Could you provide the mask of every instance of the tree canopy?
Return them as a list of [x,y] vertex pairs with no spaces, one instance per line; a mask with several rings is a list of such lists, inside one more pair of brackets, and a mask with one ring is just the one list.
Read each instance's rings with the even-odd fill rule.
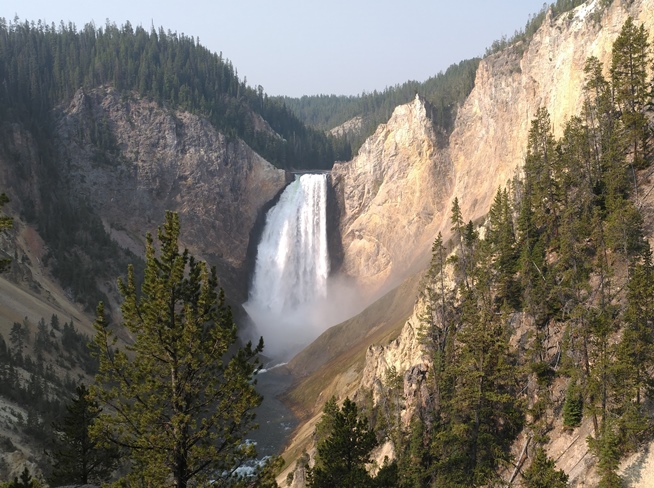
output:
[[[50,121],[53,107],[71,99],[74,93],[81,88],[89,89],[108,84],[122,92],[135,92],[153,99],[165,106],[195,112],[207,117],[215,127],[228,135],[238,136],[272,163],[284,168],[330,168],[335,159],[349,159],[349,147],[320,131],[306,127],[284,104],[267,96],[261,86],[250,87],[245,78],[239,78],[237,69],[219,53],[215,53],[202,46],[196,38],[161,29],[147,31],[141,26],[134,27],[128,22],[120,28],[109,22],[101,28],[89,23],[81,29],[70,23],[50,24],[0,19],[0,79],[4,79],[4,86],[0,93],[0,120],[19,120],[32,124],[40,119]],[[259,117],[263,118],[278,135],[257,129]]]
[[347,397],[341,409],[335,408],[335,403],[327,403],[324,413],[327,417],[322,420],[328,424],[326,429],[330,434],[320,441],[317,446],[318,454],[316,464],[309,472],[309,488],[329,488],[339,486],[357,488],[372,487],[373,480],[366,470],[366,466],[370,461],[371,450],[378,444],[375,434],[369,426],[366,420],[359,418],[358,406]]
[[[158,229],[158,250],[151,235],[147,236],[145,279],[139,293],[131,266],[126,282],[120,281],[119,288],[124,300],[122,310],[123,321],[118,330],[109,327],[101,303],[98,308],[94,346],[101,365],[91,390],[94,398],[104,409],[93,425],[94,437],[127,450],[131,463],[130,480],[145,479],[152,485],[184,488],[192,481],[213,479],[213,486],[222,486],[242,462],[255,456],[254,447],[244,442],[243,436],[255,426],[253,409],[260,404],[261,398],[254,388],[254,376],[258,369],[258,354],[263,350],[263,340],[255,348],[249,343],[243,347],[236,347],[236,327],[222,291],[218,292],[215,270],[191,256],[187,250],[180,252],[178,240],[180,230],[179,217],[169,211],[163,226]],[[116,335],[121,328],[134,339],[125,349],[116,346]]]

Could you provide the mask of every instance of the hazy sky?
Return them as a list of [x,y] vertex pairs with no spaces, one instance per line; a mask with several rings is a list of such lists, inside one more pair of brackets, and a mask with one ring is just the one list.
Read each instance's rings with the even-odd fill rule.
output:
[[152,25],[199,38],[203,45],[231,60],[241,77],[246,77],[249,85],[261,85],[269,95],[355,94],[377,90],[409,80],[423,81],[456,62],[481,54],[494,40],[523,28],[528,18],[542,7],[543,0],[300,0],[40,0],[3,0],[0,4],[0,16],[11,21],[16,14],[22,20],[44,20],[48,22],[73,21],[79,29],[92,20],[96,26],[103,26],[107,19],[121,26],[128,19],[134,26],[141,25],[147,29]]

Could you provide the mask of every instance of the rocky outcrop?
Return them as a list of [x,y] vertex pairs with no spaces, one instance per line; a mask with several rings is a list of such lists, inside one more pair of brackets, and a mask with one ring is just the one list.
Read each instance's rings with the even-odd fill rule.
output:
[[[424,103],[418,98],[411,104],[397,108],[388,124],[382,126],[364,146],[349,168],[339,167],[334,172],[335,185],[343,187],[345,271],[363,282],[387,278],[401,264],[426,252],[424,247],[435,237],[434,230],[449,234],[449,203],[457,195],[466,221],[483,217],[488,211],[498,187],[506,185],[522,166],[530,123],[539,107],[545,106],[550,113],[555,133],[559,136],[567,119],[580,111],[583,103],[584,65],[588,56],[596,56],[605,66],[609,65],[612,45],[628,15],[654,32],[654,0],[637,0],[632,2],[616,1],[603,12],[600,1],[591,1],[554,20],[549,13],[542,26],[527,46],[517,45],[485,59],[480,64],[474,89],[458,113],[455,128],[446,147],[439,148],[435,141],[435,132],[429,127]],[[425,358],[420,347],[417,331],[421,305],[419,300],[412,318],[407,321],[399,337],[387,346],[370,346],[360,386],[370,390],[388,367],[395,367],[399,373],[425,368]],[[369,267],[363,256],[375,262]]]
[[584,66],[588,56],[596,56],[605,66],[609,65],[612,45],[629,14],[650,31],[654,31],[654,0],[616,1],[604,8],[601,1],[593,0],[554,19],[550,13],[528,44],[518,44],[482,60],[476,76],[475,87],[464,104],[458,110],[453,132],[446,141],[430,122],[428,106],[418,98],[411,103],[397,108],[388,123],[379,127],[373,136],[367,140],[352,162],[335,165],[332,180],[340,200],[342,247],[342,271],[372,292],[391,285],[426,263],[431,244],[440,230],[446,239],[449,234],[449,211],[453,197],[458,197],[464,218],[474,220],[486,215],[498,187],[504,186],[520,171],[526,154],[526,142],[531,121],[540,107],[544,106],[550,112],[555,134],[560,135],[567,118],[580,112],[583,102]]
[[[498,187],[505,186],[522,168],[531,121],[540,107],[546,107],[550,114],[555,135],[560,136],[567,120],[580,112],[583,104],[584,66],[588,57],[595,55],[608,70],[612,45],[629,15],[650,32],[654,32],[654,0],[614,1],[608,7],[598,0],[592,0],[572,11],[555,18],[548,14],[542,26],[528,44],[518,44],[482,60],[477,73],[475,87],[466,101],[458,110],[454,130],[445,142],[430,122],[428,105],[418,98],[408,105],[398,107],[387,124],[380,126],[351,163],[336,165],[331,175],[341,215],[342,271],[373,293],[428,262],[430,246],[439,231],[447,238],[450,234],[449,211],[453,199],[458,196],[464,219],[477,220],[487,214]],[[372,345],[368,347],[358,386],[360,392],[371,392],[376,399],[383,393],[387,371],[394,369],[403,377],[406,406],[402,414],[405,424],[425,397],[422,391],[430,364],[419,340],[419,319],[422,306],[419,302],[397,338],[383,345]],[[567,438],[562,435],[549,446],[550,454],[569,473],[574,486],[588,486],[584,480],[593,479],[583,435]],[[629,480],[631,486],[640,486],[640,480],[651,484],[651,477],[639,479],[640,473],[650,473],[651,456],[646,454],[623,462],[623,470],[637,481]]]
[[386,386],[385,381],[388,371],[396,371],[402,378],[405,407],[401,413],[403,425],[408,428],[411,419],[418,407],[423,406],[428,396],[426,389],[426,376],[430,366],[429,357],[421,344],[420,337],[420,315],[423,311],[422,305],[418,304],[415,311],[403,328],[401,334],[387,345],[371,345],[366,352],[365,365],[362,374],[360,386],[363,391],[371,391],[375,402],[385,395]]
[[[609,65],[612,45],[629,15],[650,31],[654,31],[654,0],[637,0],[633,2],[615,2],[603,12],[600,1],[591,1],[555,19],[549,13],[541,27],[527,46],[517,45],[485,59],[480,63],[474,89],[458,113],[454,130],[449,139],[447,147],[440,150],[439,160],[452,160],[447,172],[444,166],[429,166],[423,157],[407,162],[428,182],[437,168],[442,177],[433,191],[441,196],[441,201],[432,209],[433,220],[426,222],[424,228],[407,226],[403,230],[414,233],[410,236],[398,231],[395,237],[412,242],[407,252],[403,243],[398,244],[401,251],[416,257],[427,252],[427,248],[415,249],[415,244],[422,241],[424,246],[435,237],[434,230],[449,234],[449,211],[451,199],[458,197],[465,220],[486,216],[498,187],[505,185],[519,172],[524,160],[530,123],[539,107],[545,106],[550,112],[555,134],[560,135],[567,118],[580,112],[583,103],[584,65],[588,57],[596,56],[605,66]],[[370,388],[388,366],[395,366],[401,373],[424,365],[416,333],[420,302],[398,338],[388,346],[371,346],[368,352],[362,383],[363,387]],[[372,220],[375,224],[358,234],[365,243],[387,240],[386,234],[396,227],[398,205],[381,193],[362,192],[346,191],[344,207],[349,211],[350,222],[366,222]],[[364,189],[386,172],[395,170],[398,161],[379,150],[379,135],[392,140],[396,130],[408,133],[413,129],[395,126],[398,114],[413,110],[420,114],[420,99],[412,104],[398,108],[387,125],[380,128],[353,163],[362,165],[360,178],[367,178],[361,184]],[[358,258],[358,248],[364,245],[353,240],[349,232],[351,225],[344,233],[346,271],[355,276],[364,262]],[[377,277],[384,278],[398,266],[392,252],[379,252],[382,258],[375,269]],[[406,179],[390,179],[375,183],[380,186],[393,183],[395,195],[411,193]],[[402,210],[407,221],[420,218],[405,206]],[[424,118],[405,118],[402,123],[415,123],[422,129]],[[350,186],[347,174],[338,183],[346,188]],[[376,148],[376,159],[369,156],[371,146]],[[362,271],[360,281],[365,282],[370,274]],[[434,139],[429,139],[423,144],[432,145]],[[424,136],[432,136],[426,130]],[[414,129],[413,135],[421,134]]]
[[[127,97],[109,88],[100,88],[89,92],[79,91],[58,118],[57,131],[66,171],[80,195],[88,200],[102,218],[114,237],[126,247],[140,247],[146,230],[153,230],[162,222],[165,210],[174,210],[180,214],[183,242],[190,250],[217,265],[224,286],[230,286],[232,297],[244,299],[247,285],[246,257],[252,231],[265,206],[282,190],[287,181],[286,173],[273,167],[239,139],[227,137],[216,130],[206,119],[186,112],[168,110],[151,101],[132,95]],[[271,130],[266,126],[260,130]]]
[[[523,166],[530,123],[539,107],[546,107],[550,114],[555,135],[560,136],[567,120],[572,116],[580,113],[583,103],[584,66],[589,56],[596,56],[608,71],[613,43],[630,14],[638,24],[643,23],[650,32],[654,30],[654,0],[615,1],[605,10],[600,0],[592,0],[572,11],[555,18],[548,14],[544,22],[527,46],[519,45],[484,59],[479,66],[474,89],[459,111],[454,131],[450,137],[449,148],[454,171],[452,197],[458,196],[465,219],[475,219],[487,213],[497,188],[505,185]],[[441,223],[443,230],[449,226]]]
[[[550,113],[555,135],[560,136],[567,119],[580,112],[583,104],[584,66],[588,57],[595,55],[608,70],[612,45],[629,15],[654,33],[654,0],[615,1],[607,8],[598,0],[592,0],[572,11],[555,18],[548,13],[541,27],[527,45],[520,43],[482,60],[477,71],[475,86],[465,103],[458,110],[454,130],[445,143],[439,143],[441,136],[430,123],[428,105],[418,97],[411,103],[397,108],[388,123],[379,127],[352,162],[336,165],[332,174],[333,183],[338,192],[342,215],[343,271],[361,283],[375,289],[383,286],[396,274],[407,273],[413,263],[424,263],[431,243],[440,230],[446,239],[450,233],[449,215],[452,199],[458,197],[465,220],[475,220],[487,214],[498,187],[505,186],[520,170],[524,162],[528,134],[531,121],[540,107],[546,107]],[[407,359],[414,366],[422,361],[413,346],[388,345],[384,362],[405,368]],[[415,341],[415,313],[398,341]],[[378,350],[372,348],[369,354],[370,362],[381,361]]]
[[[452,163],[450,200],[458,196],[465,219],[477,219],[486,215],[498,187],[506,185],[522,168],[530,123],[539,107],[545,106],[550,113],[555,135],[560,136],[567,119],[580,112],[583,104],[584,67],[587,57],[596,56],[605,67],[609,65],[612,45],[627,17],[631,15],[638,24],[643,23],[650,32],[654,31],[654,0],[639,0],[632,2],[614,2],[604,12],[599,1],[592,1],[555,20],[549,15],[528,46],[516,46],[483,60],[478,70],[475,88],[458,113],[455,127],[446,150]],[[413,413],[424,400],[422,378],[431,366],[421,347],[418,332],[421,304],[418,300],[413,316],[406,323],[399,337],[386,346],[369,346],[361,380],[361,388],[373,392],[373,398],[377,397],[387,368],[395,368],[403,377],[406,406],[402,413],[405,426]],[[590,425],[586,425],[572,436],[559,426],[558,431],[549,433],[553,440],[548,446],[549,453],[569,475],[572,486],[590,486],[597,482],[591,455],[589,457],[583,429],[590,431]],[[626,459],[622,465],[624,473],[637,472],[638,476],[625,477],[630,486],[641,486],[641,482],[651,483],[652,460],[646,453]],[[447,236],[449,214],[445,212],[436,215],[431,225]],[[650,475],[645,479],[641,477],[641,472]],[[387,267],[394,265],[390,259]]]
[[357,116],[353,118],[348,120],[342,124],[330,130],[329,132],[332,136],[339,137],[357,135],[361,132],[363,126],[364,120],[362,116]]
[[382,125],[364,144],[355,158],[349,163],[337,163],[332,170],[331,177],[341,215],[340,229],[342,238],[343,259],[341,270],[370,291],[378,291],[384,284],[397,278],[407,276],[417,257],[433,241],[437,216],[444,214],[444,205],[451,191],[453,173],[449,155],[443,145],[444,141],[429,116],[429,105],[417,96],[412,103],[398,107],[387,124]]

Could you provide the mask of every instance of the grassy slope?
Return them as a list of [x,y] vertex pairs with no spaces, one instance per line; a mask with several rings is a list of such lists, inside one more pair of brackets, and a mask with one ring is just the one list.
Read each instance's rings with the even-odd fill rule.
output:
[[419,273],[407,279],[399,286],[385,295],[356,316],[329,329],[293,359],[288,366],[296,381],[292,388],[285,394],[283,399],[294,411],[302,421],[283,455],[287,462],[286,468],[277,480],[284,480],[289,471],[294,468],[296,459],[310,447],[316,423],[320,419],[323,406],[327,399],[336,394],[340,397],[352,396],[356,390],[368,347],[374,344],[386,344],[397,337],[406,321],[412,313],[422,275]]
[[[42,259],[45,252],[45,245],[32,227],[20,222],[14,222],[17,228],[16,239],[24,264],[20,264],[22,271],[30,276],[28,280],[22,279],[19,284],[7,280],[13,271],[7,271],[4,276],[0,276],[0,332],[9,343],[9,333],[14,322],[22,322],[25,316],[34,327],[42,317],[48,324],[53,313],[59,317],[62,323],[73,320],[77,329],[81,332],[92,335],[92,319],[82,311],[77,305],[73,304],[58,284],[51,278],[42,265]],[[31,330],[33,338],[36,331],[35,327]]]
[[342,323],[332,327],[326,331],[290,361],[288,366],[295,378],[304,378],[311,375],[331,362],[342,362],[344,357],[359,354],[352,349],[366,348],[371,344],[381,344],[386,336],[394,338],[413,309],[422,272],[408,278],[397,287],[386,294],[356,316]]

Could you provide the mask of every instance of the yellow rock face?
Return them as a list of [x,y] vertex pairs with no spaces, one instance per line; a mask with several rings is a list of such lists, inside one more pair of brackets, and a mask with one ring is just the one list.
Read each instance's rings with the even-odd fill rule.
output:
[[583,105],[584,66],[588,57],[595,55],[608,70],[613,42],[630,14],[638,24],[643,23],[648,30],[654,30],[654,0],[635,1],[628,9],[625,2],[615,2],[603,13],[600,8],[600,2],[596,0],[556,18],[548,16],[527,47],[515,46],[512,50],[494,55],[482,61],[478,70],[475,87],[460,111],[455,130],[450,139],[450,150],[454,168],[454,181],[452,198],[458,195],[465,219],[473,219],[486,215],[497,187],[505,185],[523,165],[529,128],[538,108],[544,106],[549,110],[555,135],[560,137],[567,119],[580,113]]
[[370,290],[375,291],[389,281],[404,275],[405,271],[414,266],[423,249],[431,243],[436,217],[444,213],[443,205],[450,193],[452,170],[448,152],[438,147],[438,134],[427,114],[424,101],[417,97],[412,103],[396,108],[388,123],[380,126],[372,137],[367,140],[354,161],[336,164],[331,175],[341,212],[341,229],[344,253],[343,270]]
[[553,19],[550,14],[528,45],[520,44],[484,59],[479,66],[473,91],[458,112],[455,128],[448,141],[434,128],[420,99],[396,109],[388,123],[379,127],[351,162],[337,164],[331,174],[341,212],[341,231],[343,247],[343,271],[372,293],[389,286],[427,262],[431,244],[440,230],[446,239],[450,234],[449,212],[453,198],[458,197],[465,220],[474,220],[486,215],[498,187],[505,186],[520,170],[524,162],[529,126],[539,107],[544,106],[549,110],[555,134],[560,135],[566,121],[573,115],[579,114],[583,103],[584,66],[588,56],[596,56],[608,69],[612,45],[629,15],[654,33],[654,0],[636,0],[629,6],[617,1],[603,11],[597,0]]

